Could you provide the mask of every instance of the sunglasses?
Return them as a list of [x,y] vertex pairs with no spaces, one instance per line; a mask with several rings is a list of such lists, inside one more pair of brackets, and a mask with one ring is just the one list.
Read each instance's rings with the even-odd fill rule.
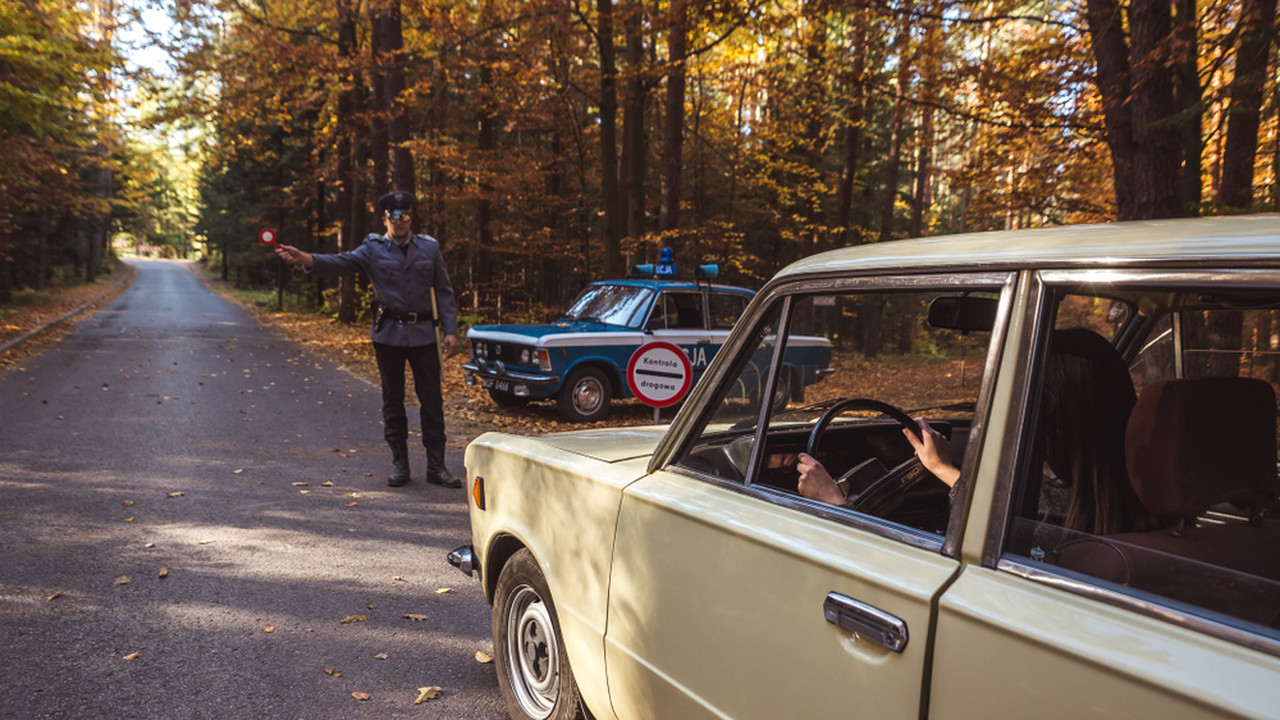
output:
[[412,213],[403,211],[390,211],[386,213],[386,217],[393,222],[403,222],[411,219]]

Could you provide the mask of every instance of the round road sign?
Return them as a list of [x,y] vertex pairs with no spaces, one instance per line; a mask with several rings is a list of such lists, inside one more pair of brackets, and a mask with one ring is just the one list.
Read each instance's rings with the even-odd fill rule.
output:
[[662,408],[679,402],[690,388],[692,375],[690,363],[685,353],[676,345],[662,340],[641,345],[632,356],[628,364],[627,376],[630,389],[636,397],[649,406]]
[[276,234],[274,230],[270,228],[264,228],[260,230],[258,237],[259,241],[263,244],[279,247]]

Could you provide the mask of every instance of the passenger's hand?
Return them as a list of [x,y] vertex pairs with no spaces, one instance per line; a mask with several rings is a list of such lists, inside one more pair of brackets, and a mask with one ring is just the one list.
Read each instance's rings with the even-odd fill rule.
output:
[[454,355],[458,347],[458,337],[453,334],[448,334],[443,336],[443,346],[446,356],[450,356]]
[[916,422],[920,429],[920,437],[904,427],[903,433],[914,448],[917,456],[926,469],[950,487],[955,485],[959,478],[960,471],[952,462],[950,444],[946,437],[932,428],[924,418],[915,418]]
[[842,504],[845,499],[832,477],[821,463],[806,453],[799,453],[796,467],[799,473],[798,491],[805,497],[836,505]]

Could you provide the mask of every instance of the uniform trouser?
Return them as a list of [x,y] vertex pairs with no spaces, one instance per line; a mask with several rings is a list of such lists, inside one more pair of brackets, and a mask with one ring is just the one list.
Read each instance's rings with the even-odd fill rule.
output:
[[429,473],[444,470],[445,437],[439,361],[436,345],[404,347],[387,345],[374,342],[374,348],[381,379],[383,406],[384,436],[393,449],[407,445],[408,423],[405,405],[405,367],[407,363],[413,374],[415,390],[420,404],[420,416],[424,445],[427,451]]

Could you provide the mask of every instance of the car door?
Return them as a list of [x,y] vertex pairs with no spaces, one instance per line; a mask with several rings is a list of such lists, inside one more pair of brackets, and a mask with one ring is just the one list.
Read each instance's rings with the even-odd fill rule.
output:
[[[778,373],[769,371],[785,353],[785,342],[775,342],[774,330],[836,336],[861,312],[866,319],[896,306],[908,328],[907,314],[923,311],[919,293],[905,298],[893,280],[882,280],[874,287],[851,286],[829,303],[800,285],[773,295],[740,324],[723,357],[691,397],[686,439],[669,464],[626,488],[620,510],[611,575],[606,651],[611,698],[618,718],[744,718],[835,717],[854,713],[871,717],[915,717],[920,713],[923,683],[928,676],[933,604],[960,565],[945,549],[950,515],[945,486],[926,487],[919,501],[936,508],[926,528],[804,498],[795,489],[795,445],[812,420],[768,419],[798,409],[761,406],[775,396],[744,376],[762,374],[776,382]],[[872,374],[835,373],[810,389],[810,400],[856,392],[878,394]],[[843,431],[906,443],[899,428],[876,417],[839,423]],[[970,371],[966,392],[976,403],[984,371]],[[972,422],[956,422],[954,441],[974,438]],[[971,345],[970,366],[985,367],[986,350]],[[853,348],[845,343],[850,355],[834,359],[833,366],[851,368]],[[976,286],[999,289],[1002,278],[985,278]],[[946,364],[958,370],[965,360],[952,357]],[[918,278],[899,281],[918,291]],[[881,290],[896,292],[889,302],[877,294]],[[841,448],[829,453],[833,466]]]
[[[1223,268],[1213,272],[1171,271],[1048,272],[1037,274],[1018,342],[1009,341],[1005,365],[1017,368],[1018,383],[1009,389],[1010,413],[990,462],[1000,481],[977,486],[963,556],[972,561],[940,599],[929,714],[937,717],[1136,718],[1280,717],[1280,562],[1280,525],[1263,513],[1249,513],[1246,495],[1218,493],[1226,502],[1170,522],[1162,505],[1180,496],[1195,499],[1195,477],[1207,474],[1224,490],[1250,467],[1259,468],[1264,505],[1275,502],[1275,391],[1277,356],[1270,330],[1280,314],[1275,308],[1280,272]],[[1074,488],[1071,476],[1053,469],[1046,442],[1053,417],[1068,416],[1067,395],[1054,388],[1050,366],[1060,338],[1085,328],[1130,349],[1119,357],[1135,398],[1124,422],[1123,481],[1141,503],[1115,516],[1106,530],[1095,512],[1092,526],[1073,526],[1068,517],[1052,509]],[[1182,419],[1169,387],[1196,387],[1206,377],[1214,388],[1200,411]],[[1177,493],[1159,488],[1149,465],[1180,479]],[[1147,425],[1180,422],[1187,432],[1147,433]],[[1258,416],[1215,436],[1249,408],[1261,405]],[[1096,412],[1092,421],[1069,428],[1079,431],[1105,425]],[[1182,447],[1202,441],[1185,459]],[[1222,389],[1247,387],[1237,398]],[[1196,538],[1214,540],[1210,552]],[[1079,389],[1078,398],[1101,397]]]
[[649,325],[654,339],[670,342],[678,346],[688,356],[695,383],[702,374],[727,336],[727,331],[713,331],[708,328],[705,317],[705,298],[703,292],[695,290],[663,290],[655,304]]

